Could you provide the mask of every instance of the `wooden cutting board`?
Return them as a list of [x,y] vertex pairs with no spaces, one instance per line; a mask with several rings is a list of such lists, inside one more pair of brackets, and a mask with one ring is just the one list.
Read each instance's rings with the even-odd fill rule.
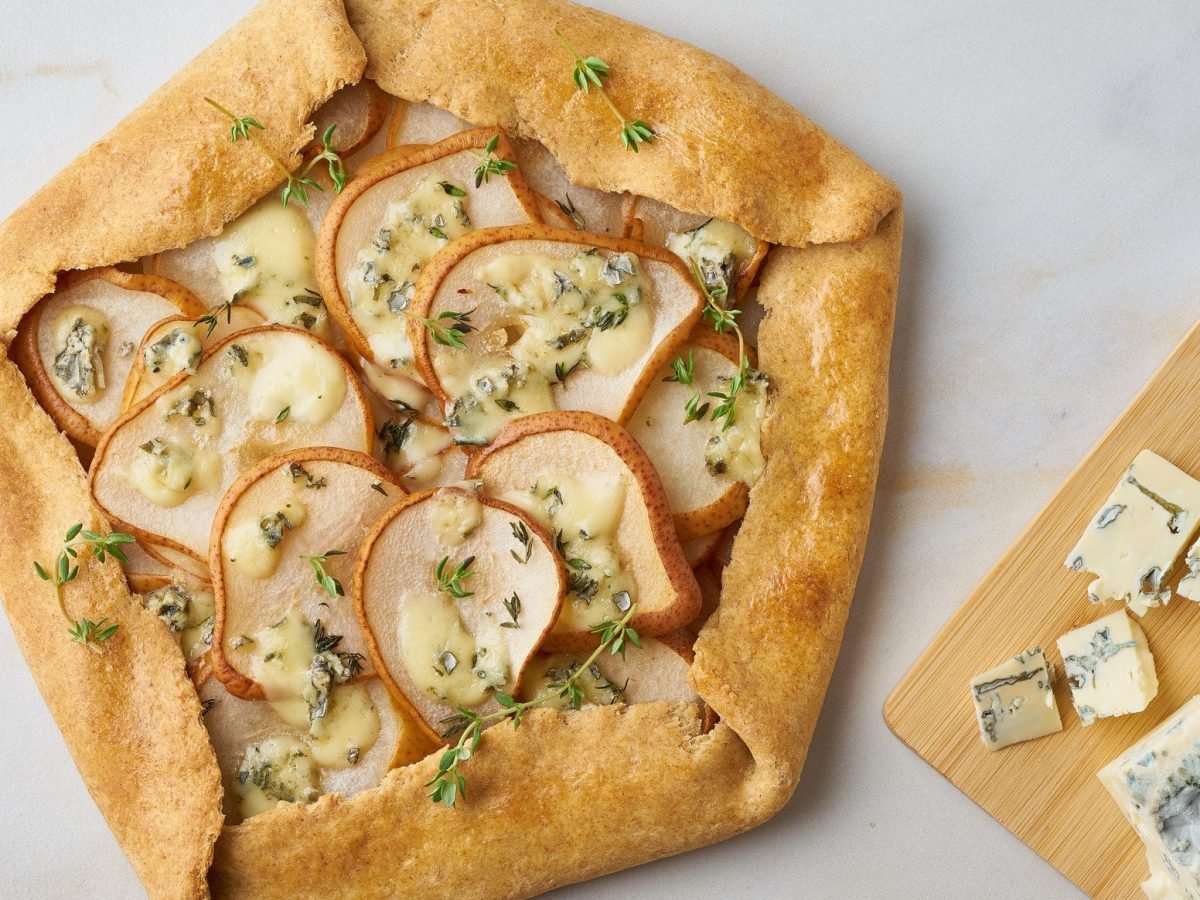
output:
[[[883,712],[888,725],[899,738],[1087,894],[1097,897],[1141,897],[1139,882],[1148,875],[1141,843],[1094,774],[1200,691],[1200,604],[1178,597],[1140,619],[1155,658],[1160,687],[1156,699],[1140,714],[1101,720],[1084,729],[1073,708],[1055,641],[1063,633],[1114,611],[1117,604],[1091,605],[1085,591],[1093,576],[1065,568],[1064,560],[1127,466],[1142,448],[1150,449],[1200,479],[1200,327],[1198,323],[946,625],[888,698]],[[968,687],[969,678],[1037,643],[1044,648],[1057,673],[1055,692],[1064,725],[1062,733],[988,752],[980,740]]]

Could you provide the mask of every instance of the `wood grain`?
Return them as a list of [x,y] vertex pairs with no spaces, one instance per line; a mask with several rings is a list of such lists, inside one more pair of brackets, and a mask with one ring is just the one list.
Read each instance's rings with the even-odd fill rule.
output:
[[[1200,477],[1200,405],[1196,401],[1196,385],[1200,383],[1200,327],[1198,323],[951,619],[896,688],[885,704],[884,716],[893,733],[1091,897],[1140,897],[1139,883],[1147,875],[1142,845],[1094,774],[1200,691],[1200,605],[1176,596],[1166,608],[1152,609],[1141,620],[1155,657],[1160,685],[1158,696],[1143,713],[1099,721],[1084,729],[1072,706],[1055,641],[1065,632],[1116,610],[1116,604],[1091,605],[1085,591],[1093,576],[1066,569],[1063,561],[1124,470],[1142,448],[1151,449],[1195,477]],[[968,689],[968,679],[1028,647],[1040,644],[1057,669],[1055,692],[1064,723],[1061,733],[993,752],[981,744]]]

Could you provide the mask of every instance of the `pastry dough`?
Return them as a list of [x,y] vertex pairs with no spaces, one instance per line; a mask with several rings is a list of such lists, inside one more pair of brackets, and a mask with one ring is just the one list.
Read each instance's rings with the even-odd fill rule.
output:
[[[267,0],[12,215],[0,228],[0,533],[23,552],[0,557],[0,589],[19,644],[87,786],[151,896],[302,896],[327,883],[352,896],[520,897],[719,841],[770,818],[796,786],[839,646],[866,539],[887,409],[887,378],[902,226],[898,191],[816,126],[728,64],[690,46],[563,0],[349,0]],[[498,124],[514,137],[542,142],[578,186],[647,196],[683,211],[722,218],[773,244],[756,293],[767,314],[758,331],[758,356],[773,391],[762,434],[767,468],[755,487],[723,577],[719,610],[699,632],[690,684],[721,721],[706,732],[696,704],[664,702],[528,713],[520,729],[494,728],[470,763],[471,799],[448,811],[426,797],[436,757],[393,771],[379,787],[346,800],[332,794],[222,829],[221,777],[177,643],[130,591],[117,567],[85,564],[63,593],[72,616],[107,617],[122,627],[99,655],[66,640],[58,613],[28,560],[54,558],[64,525],[78,520],[98,528],[79,458],[35,400],[8,354],[17,323],[66,271],[127,262],[210,236],[274,187],[277,175],[262,156],[230,141],[202,100],[211,95],[265,123],[263,139],[291,167],[314,138],[313,112],[341,86],[359,81],[365,70],[385,91],[408,101],[432,103],[469,122]],[[613,122],[572,86],[555,27],[613,66],[612,93],[657,128],[658,138],[636,155],[621,149]],[[497,846],[520,864],[493,866]],[[554,853],[544,852],[547,828],[555,830]],[[587,835],[569,829],[585,817]]]

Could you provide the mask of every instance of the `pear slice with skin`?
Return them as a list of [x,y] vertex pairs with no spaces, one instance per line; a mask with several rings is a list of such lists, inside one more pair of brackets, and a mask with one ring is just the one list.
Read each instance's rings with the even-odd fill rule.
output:
[[[485,266],[503,264],[508,258],[550,258],[561,261],[565,271],[579,258],[594,256],[607,262],[635,257],[637,273],[629,277],[645,280],[645,298],[631,310],[646,310],[637,326],[632,313],[609,330],[598,327],[577,328],[587,343],[573,342],[566,348],[585,346],[584,359],[590,358],[599,339],[622,360],[620,370],[605,373],[586,361],[559,378],[558,370],[539,376],[550,382],[549,388],[554,408],[594,412],[622,423],[626,422],[659,368],[667,364],[699,319],[704,305],[703,295],[678,257],[667,251],[623,239],[536,225],[519,225],[477,231],[459,239],[440,253],[420,274],[411,308],[415,316],[407,323],[419,373],[439,399],[449,417],[456,399],[448,381],[459,379],[473,360],[485,358],[513,362],[510,347],[520,339],[511,336],[537,323],[538,314],[522,314],[505,300],[499,289],[485,282]],[[471,307],[471,332],[460,335],[465,350],[440,343],[422,320],[436,320]],[[492,409],[486,396],[478,404],[489,418],[478,435],[459,436],[460,442],[485,443],[497,423],[536,410],[510,404],[507,415]]]
[[704,565],[715,552],[723,534],[722,530],[681,541],[681,545],[688,563],[694,570]]
[[516,139],[514,143],[521,168],[530,187],[548,199],[564,215],[572,219],[574,225],[568,226],[593,233],[622,236],[625,220],[626,194],[610,193],[572,183],[549,149],[539,142],[527,139]]
[[470,130],[473,126],[448,111],[428,103],[406,101],[398,98],[393,107],[387,130],[387,145],[389,149],[413,145],[424,145],[435,144],[457,133]]
[[[493,174],[476,186],[476,172],[494,139],[494,159],[515,162],[513,149],[502,132],[492,128],[462,132],[432,146],[414,152],[403,148],[384,154],[353,179],[333,203],[321,227],[316,250],[316,277],[327,306],[356,353],[382,366],[410,374],[411,352],[404,326],[407,311],[393,308],[389,298],[384,308],[371,310],[351,302],[354,291],[363,286],[392,284],[395,291],[402,291],[405,283],[416,280],[416,270],[429,261],[422,255],[433,248],[424,246],[431,236],[444,242],[459,229],[474,229],[519,222],[539,222],[537,199],[525,184],[518,168],[501,174]],[[391,204],[410,200],[435,181],[442,186],[441,200],[458,206],[466,221],[439,213],[433,218],[441,222],[407,235],[392,236],[393,228],[385,228]],[[394,277],[377,269],[390,250],[407,254],[411,249],[416,262]],[[358,261],[360,254],[377,254],[366,263]],[[378,243],[385,234],[389,243]]]
[[[642,648],[626,645],[625,655],[602,653],[593,664],[595,670],[584,674],[576,682],[584,691],[584,705],[608,705],[619,702],[629,704],[662,701],[698,703],[702,700],[689,683],[688,675],[694,656],[692,646],[695,637],[685,631],[678,631],[656,638],[642,638]],[[550,685],[561,681],[581,665],[588,654],[574,653],[538,654],[528,671],[520,692],[520,699],[527,701],[555,691]],[[567,708],[567,698],[556,698],[545,703],[549,708]]]
[[197,579],[183,572],[175,571],[164,575],[126,575],[131,589],[140,595],[143,607],[160,618],[178,642],[186,660],[189,674],[209,672],[209,657],[215,621],[215,599],[212,585],[205,580]]
[[645,197],[628,195],[624,205],[624,233],[651,244],[667,247],[670,234],[681,235],[711,223],[722,230],[724,237],[731,241],[735,260],[733,283],[730,285],[735,303],[740,302],[754,282],[770,248],[767,242],[756,239],[738,226],[702,215],[683,212],[661,202]]
[[303,152],[307,158],[323,152],[322,137],[329,126],[337,125],[330,141],[333,148],[344,160],[363,147],[387,122],[393,99],[372,80],[365,78],[355,84],[346,86],[335,92],[312,116],[316,138]]
[[[232,825],[243,821],[238,785],[238,773],[248,747],[274,737],[290,738],[307,751],[312,739],[303,729],[285,722],[270,702],[263,700],[245,700],[230,694],[215,676],[210,675],[200,684],[198,691],[204,710],[202,721],[208,731],[225,787],[224,796],[226,823]],[[379,785],[390,769],[418,761],[436,747],[393,701],[379,679],[371,678],[354,687],[356,692],[364,691],[379,720],[379,734],[370,748],[360,753],[356,763],[339,768],[320,767],[318,788],[321,793],[336,793],[348,798]],[[335,697],[348,686],[341,685],[334,688]]]
[[205,351],[195,374],[181,373],[122,415],[101,440],[88,476],[92,500],[120,530],[207,564],[210,527],[223,494],[237,478],[267,456],[304,446],[330,446],[368,452],[374,436],[373,421],[365,392],[348,363],[328,345],[304,331],[277,326],[263,326],[238,333]]
[[[343,636],[337,650],[365,654],[366,650],[356,617],[354,597],[347,592],[361,544],[383,514],[407,493],[391,473],[370,456],[342,449],[320,447],[299,449],[268,458],[240,477],[225,493],[213,522],[209,561],[216,601],[213,669],[231,692],[245,699],[266,699],[265,687],[256,680],[254,646],[243,639],[282,619],[296,607],[309,622],[321,621],[326,632]],[[276,546],[268,550],[260,523],[279,512],[293,521],[279,530]],[[332,581],[320,582],[310,559],[326,556],[321,565]],[[363,665],[361,678],[373,674],[369,664]]]
[[[549,534],[519,509],[461,488],[440,488],[413,494],[385,516],[362,547],[354,589],[371,659],[395,698],[419,717],[431,739],[442,741],[443,721],[464,706],[486,715],[499,708],[491,690],[515,693],[528,663],[558,616],[565,587],[565,572]],[[444,558],[443,574],[454,571],[470,557],[473,561],[457,592],[466,596],[453,598],[450,584],[440,588],[435,572]]]
[[207,561],[201,561],[181,551],[171,547],[152,543],[143,539],[141,544],[147,556],[153,559],[168,570],[182,572],[191,577],[208,581],[210,577]]
[[[126,381],[121,410],[123,412],[147,396],[182,370],[195,371],[204,348],[220,342],[233,333],[265,324],[264,316],[249,307],[234,305],[215,315],[211,325],[201,319],[180,315],[168,316],[151,327],[144,336],[135,352],[134,361]],[[156,347],[167,349],[156,352]]]
[[[133,274],[111,267],[66,274],[57,291],[42,299],[23,319],[11,352],[40,404],[67,435],[84,446],[94,447],[105,429],[119,416],[125,383],[135,360],[135,351],[147,330],[164,317],[175,313],[193,317],[204,314],[205,303],[181,285],[161,277]],[[81,398],[55,374],[56,361],[63,349],[59,333],[67,324],[63,319],[82,309],[81,314],[94,317],[105,332],[98,355],[103,373],[103,388],[98,383],[88,397]]]
[[[506,425],[492,445],[476,452],[468,462],[467,477],[481,479],[489,496],[536,510],[539,517],[566,540],[561,541],[567,561],[589,554],[599,538],[601,517],[616,514],[616,524],[609,522],[611,548],[620,564],[620,573],[603,584],[604,566],[573,567],[571,584],[558,622],[546,641],[547,650],[594,648],[598,638],[589,629],[599,622],[619,619],[628,609],[616,588],[626,588],[637,610],[630,624],[642,635],[659,636],[683,627],[695,617],[701,602],[699,587],[674,532],[666,493],[650,459],[628,432],[609,419],[583,412],[547,412],[526,417]],[[591,537],[572,540],[583,526],[570,517],[577,512],[588,518]],[[588,599],[588,585],[579,583],[585,577],[601,583]],[[563,486],[569,482],[578,486],[578,499]],[[600,510],[600,502],[613,504],[614,509]],[[550,489],[559,488],[558,498]]]
[[708,442],[722,426],[707,415],[685,424],[685,404],[698,392],[703,403],[716,404],[707,394],[724,389],[738,370],[738,340],[731,334],[718,334],[710,328],[698,328],[675,357],[694,362],[692,386],[665,379],[672,374],[670,366],[664,367],[642,398],[628,424],[629,431],[652,459],[667,491],[678,536],[682,542],[719,531],[744,515],[750,493],[747,485],[727,472],[714,474],[706,467],[705,452]]

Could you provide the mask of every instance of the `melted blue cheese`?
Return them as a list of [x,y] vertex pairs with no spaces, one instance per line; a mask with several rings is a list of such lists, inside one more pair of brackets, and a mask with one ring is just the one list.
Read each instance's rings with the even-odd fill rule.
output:
[[1091,572],[1098,577],[1088,587],[1089,599],[1095,603],[1111,600],[1123,601],[1139,616],[1150,608],[1168,602],[1171,592],[1164,588],[1178,559],[1200,528],[1200,483],[1149,450],[1142,450],[1126,471],[1066,560],[1066,565],[1074,570]]
[[1142,885],[1149,896],[1180,896],[1200,899],[1200,699],[1198,695],[1097,774],[1099,778],[1125,815],[1144,844],[1151,863],[1150,878]]
[[172,583],[147,593],[143,596],[143,604],[145,608],[160,618],[177,638],[188,660],[195,660],[211,647],[214,625],[215,599],[210,590],[194,589]]
[[1144,631],[1121,609],[1113,614],[1069,632],[1058,640],[1074,704],[1083,724],[1090,725],[1098,718],[1118,716],[1142,711],[1157,694],[1158,684],[1154,663]]
[[496,624],[474,635],[464,626],[457,603],[471,600],[458,601],[446,594],[429,589],[410,592],[403,600],[399,635],[407,673],[418,690],[443,703],[454,706],[475,707],[485,702],[496,689],[508,687],[511,671],[507,648]]
[[528,700],[550,695],[541,705],[558,709],[576,708],[592,705],[597,706],[614,704],[622,698],[624,688],[606,677],[598,662],[592,664],[574,681],[581,693],[578,707],[574,707],[571,698],[562,695],[555,686],[560,686],[569,678],[576,673],[584,661],[584,657],[563,654],[537,658],[522,681],[522,698]]
[[279,347],[268,341],[247,366],[239,368],[249,380],[249,415],[254,420],[286,426],[288,422],[317,426],[324,424],[336,413],[346,396],[348,385],[345,369],[338,359],[314,342],[305,342],[302,347],[292,340]]
[[196,448],[192,443],[157,437],[139,446],[138,451],[126,470],[126,480],[147,499],[161,507],[168,508],[179,505],[197,490],[219,479],[220,462],[213,454]]
[[[709,422],[714,431],[705,448],[705,461],[708,471],[714,475],[727,474],[748,486],[753,486],[761,476],[766,463],[761,448],[761,427],[766,408],[767,390],[767,377],[753,368],[747,371],[744,386],[738,393],[734,402],[734,415],[732,423],[723,418]],[[730,391],[729,379],[724,379],[720,391]]]
[[237,771],[233,786],[242,820],[276,807],[281,802],[313,803],[320,795],[320,770],[303,740],[287,735],[272,736],[247,747]]
[[248,577],[262,579],[271,576],[278,566],[287,535],[306,521],[307,505],[294,491],[271,509],[241,511],[229,525],[222,539],[223,552],[232,566]]
[[625,567],[616,539],[625,501],[625,485],[619,478],[599,477],[583,480],[562,474],[551,473],[540,478],[527,490],[505,492],[502,499],[530,513],[556,537],[567,567],[568,591],[558,622],[558,628],[568,630],[584,630],[603,621],[619,619],[637,599],[636,583]]
[[195,372],[203,350],[202,342],[195,333],[193,326],[173,328],[156,340],[146,345],[143,350],[143,363],[147,372],[161,376],[161,382],[182,371]]
[[441,175],[433,174],[424,179],[408,196],[390,203],[370,245],[358,251],[355,264],[348,276],[348,296],[351,315],[364,334],[379,364],[415,376],[412,366],[412,348],[406,333],[405,314],[412,300],[415,283],[420,270],[446,243],[472,230],[465,187]]
[[715,219],[711,219],[694,229],[679,233],[669,233],[666,242],[666,247],[683,259],[701,277],[712,298],[729,306],[740,275],[758,250],[758,242],[753,236],[735,224]]
[[223,290],[228,301],[246,305],[261,313],[267,321],[303,328],[327,338],[331,332],[327,312],[317,288],[313,265],[315,240],[309,220],[296,205],[283,206],[272,196],[266,198],[227,227],[213,247],[213,260]]
[[75,404],[87,404],[95,401],[106,388],[103,363],[103,355],[110,331],[106,316],[93,308],[75,305],[61,310],[53,323],[55,346],[59,348],[51,371],[59,390]]
[[990,750],[997,750],[1012,744],[1036,738],[1060,731],[1062,727],[1052,688],[1052,669],[1040,647],[1034,647],[971,679],[970,688],[983,743]]

